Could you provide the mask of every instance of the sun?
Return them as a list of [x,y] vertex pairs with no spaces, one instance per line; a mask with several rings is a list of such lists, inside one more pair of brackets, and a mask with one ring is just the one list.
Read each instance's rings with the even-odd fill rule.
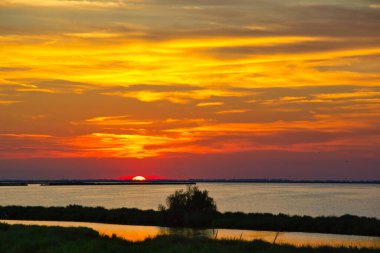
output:
[[141,176],[136,176],[131,179],[134,181],[144,181],[147,179],[145,177]]

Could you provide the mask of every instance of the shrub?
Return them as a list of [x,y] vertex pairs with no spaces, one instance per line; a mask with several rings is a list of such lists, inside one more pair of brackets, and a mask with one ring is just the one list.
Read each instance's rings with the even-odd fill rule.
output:
[[208,196],[208,191],[203,191],[199,190],[197,186],[188,186],[186,191],[182,190],[177,191],[173,194],[168,196],[166,201],[167,203],[167,207],[161,206],[158,208],[165,213],[165,216],[169,225],[174,226],[204,227],[210,225],[217,213],[216,205],[213,199]]

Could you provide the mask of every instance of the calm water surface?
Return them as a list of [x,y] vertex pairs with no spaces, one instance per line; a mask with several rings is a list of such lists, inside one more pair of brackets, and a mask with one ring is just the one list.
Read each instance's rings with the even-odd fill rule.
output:
[[[348,214],[380,218],[380,185],[360,184],[294,184],[212,183],[197,183],[202,190],[208,190],[210,194],[215,200],[220,211],[266,212],[317,216],[324,215],[341,215]],[[74,204],[86,206],[102,206],[108,208],[133,207],[141,209],[157,209],[159,204],[164,204],[167,196],[175,191],[187,187],[183,185],[148,185],[72,186],[48,186],[31,185],[27,186],[0,186],[0,205],[63,206]]]
[[269,231],[256,231],[246,230],[224,229],[213,230],[211,229],[176,229],[164,227],[145,226],[118,225],[98,223],[76,222],[44,221],[31,221],[9,220],[0,220],[2,222],[12,224],[35,225],[73,227],[86,227],[91,228],[97,231],[101,234],[109,236],[115,235],[121,238],[131,241],[141,241],[149,237],[153,238],[159,235],[180,235],[190,237],[206,237],[216,239],[237,239],[253,241],[258,239],[273,243],[273,242],[277,234],[276,243],[279,244],[288,244],[296,246],[330,246],[361,247],[380,248],[380,237],[355,236],[343,235],[308,233],[282,232],[280,233]]

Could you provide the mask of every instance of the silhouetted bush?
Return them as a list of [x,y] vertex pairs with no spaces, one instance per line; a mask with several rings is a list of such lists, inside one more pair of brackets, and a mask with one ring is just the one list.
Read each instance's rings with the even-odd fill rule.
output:
[[208,191],[203,191],[199,190],[197,186],[188,186],[186,191],[181,190],[177,191],[173,194],[167,197],[167,208],[160,206],[159,209],[165,214],[168,224],[172,226],[202,227],[209,226],[212,221],[217,214],[217,210],[216,205],[213,199],[208,196]]

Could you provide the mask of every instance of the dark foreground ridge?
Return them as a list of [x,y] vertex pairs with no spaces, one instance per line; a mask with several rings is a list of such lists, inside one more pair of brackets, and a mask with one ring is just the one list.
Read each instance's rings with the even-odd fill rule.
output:
[[141,253],[154,253],[175,252],[188,253],[192,252],[207,253],[211,252],[226,253],[264,252],[269,253],[376,253],[380,250],[370,249],[320,247],[316,248],[308,247],[296,247],[285,245],[272,244],[261,241],[248,242],[235,240],[214,240],[202,238],[190,238],[166,236],[162,236],[152,239],[148,239],[142,242],[133,242],[127,241],[114,237],[110,238],[105,236],[101,236],[98,232],[87,228],[73,228],[9,225],[0,223],[0,252],[15,253],[41,253],[45,252],[54,253],[68,252],[75,253],[113,253],[118,252]]
[[[265,213],[230,213],[232,212],[222,213],[218,212],[208,228],[224,228],[239,229],[262,230],[277,231],[302,232],[327,233],[353,235],[380,236],[380,220],[375,218],[371,218],[346,215],[339,217],[321,217],[299,216],[292,216],[281,214],[276,215]],[[33,207],[11,206],[0,206],[0,219],[29,220],[73,221],[94,222],[117,224],[139,225],[168,226],[172,225],[168,219],[166,211],[142,210],[131,208],[107,209],[100,207],[84,207],[75,205],[71,205],[66,207]]]

